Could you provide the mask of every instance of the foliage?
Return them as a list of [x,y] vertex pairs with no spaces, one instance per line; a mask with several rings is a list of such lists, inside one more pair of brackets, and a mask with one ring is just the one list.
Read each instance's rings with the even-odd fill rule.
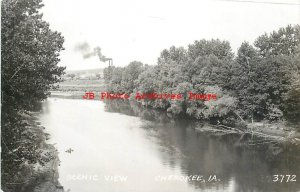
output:
[[295,52],[300,42],[300,26],[298,25],[293,26],[289,25],[288,26],[284,28],[280,28],[278,31],[274,31],[268,35],[266,33],[257,38],[257,39],[254,43],[254,44],[258,49],[259,54],[263,56],[263,57],[267,57],[271,55],[288,55],[295,54]]
[[290,75],[291,77],[289,82],[290,86],[289,86],[287,91],[283,95],[284,104],[283,109],[284,116],[289,120],[293,122],[298,123],[300,122],[300,46],[298,46],[295,57],[293,60],[294,62],[294,69],[292,73]]
[[2,66],[1,71],[2,80],[3,102],[3,106],[9,105],[17,109],[30,109],[32,104],[35,102],[46,98],[47,92],[53,83],[59,82],[65,68],[57,66],[59,53],[63,49],[62,45],[64,40],[60,33],[49,29],[49,24],[42,20],[42,15],[38,13],[38,10],[42,5],[40,0],[19,1],[4,0],[2,3],[2,15],[1,19],[2,23],[1,31],[2,29],[1,42],[2,42],[1,57]]
[[[257,38],[253,46],[246,42],[242,43],[235,57],[228,42],[217,39],[207,40],[203,39],[190,44],[187,49],[173,46],[162,51],[155,66],[141,67],[135,67],[135,73],[130,65],[118,70],[114,69],[111,76],[107,71],[106,77],[110,76],[109,83],[110,87],[116,86],[119,91],[130,93],[169,93],[182,94],[183,98],[179,100],[161,99],[150,101],[138,101],[154,108],[160,108],[177,115],[186,114],[199,119],[213,119],[217,118],[228,119],[233,119],[260,120],[264,119],[275,120],[294,116],[294,120],[298,114],[298,85],[298,80],[299,76],[294,76],[295,80],[292,80],[291,72],[300,71],[299,62],[295,62],[297,59],[296,55],[299,42],[299,25],[292,26],[290,25],[268,34],[265,34]],[[209,101],[197,100],[189,100],[187,96],[189,92],[201,94],[209,93],[217,94],[218,99]],[[131,75],[132,73],[140,75]]]
[[158,67],[156,66],[150,66],[146,69],[139,75],[137,80],[136,81],[137,88],[136,88],[138,92],[145,93],[152,93],[156,91],[157,89],[157,79],[156,79],[158,71]]
[[199,41],[195,41],[194,44],[189,45],[188,54],[191,59],[195,60],[198,58],[196,57],[203,56],[213,55],[215,56],[219,59],[223,59],[228,58],[228,59],[233,58],[234,54],[232,52],[230,44],[228,41],[222,41],[218,39],[215,40],[213,39],[209,41],[204,39],[203,39]]
[[3,146],[2,155],[2,188],[8,190],[7,186],[7,182],[23,182],[22,180],[26,175],[20,178],[20,173],[24,166],[38,163],[42,165],[48,160],[42,154],[40,149],[41,141],[45,139],[43,135],[31,131],[29,124],[34,124],[25,121],[29,118],[24,116],[26,111],[34,109],[37,103],[45,99],[54,83],[61,81],[61,76],[64,72],[65,67],[58,67],[59,58],[59,53],[63,48],[63,44],[64,40],[60,33],[51,30],[48,23],[42,20],[42,14],[39,13],[39,9],[43,6],[40,0],[29,0],[25,1],[11,0],[3,0],[1,3],[1,58],[2,114],[1,118],[2,126],[2,134],[1,145]]
[[110,66],[110,67],[104,69],[104,77],[107,89],[108,92],[122,94],[126,93],[128,94],[132,93],[136,86],[135,82],[138,78],[140,74],[144,71],[144,67],[143,63],[137,61],[133,61],[126,67],[125,68],[121,67],[114,67]]
[[143,72],[144,68],[143,63],[136,61],[134,61],[130,63],[129,64],[125,69],[122,74],[122,80],[121,85],[124,89],[124,92],[128,94],[132,93],[135,87],[136,87],[135,82],[135,80],[137,80],[140,74]]
[[284,109],[285,115],[288,119],[294,122],[299,122],[300,120],[300,80],[300,76],[298,75],[295,79],[287,93],[285,95],[285,105]]
[[236,98],[225,93],[217,86],[212,86],[214,87],[208,86],[207,88],[206,86],[205,92],[206,94],[213,93],[217,95],[218,97],[217,101],[213,100],[205,101],[204,104],[203,112],[202,112],[204,117],[208,119],[214,117],[223,117],[227,116],[232,113],[236,110],[237,100]]

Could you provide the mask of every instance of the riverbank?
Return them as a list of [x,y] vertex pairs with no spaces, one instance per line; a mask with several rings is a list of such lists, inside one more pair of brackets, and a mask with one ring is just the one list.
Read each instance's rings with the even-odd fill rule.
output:
[[259,142],[255,142],[251,141],[251,143],[245,141],[245,144],[253,145],[257,145],[264,144],[269,142],[284,143],[289,143],[295,145],[300,145],[300,133],[296,131],[296,129],[287,125],[283,122],[276,122],[270,123],[266,121],[261,122],[246,123],[246,129],[240,129],[232,127],[221,125],[206,125],[195,128],[199,132],[211,134],[216,136],[220,136],[232,134],[237,134],[241,136],[239,140],[241,143],[243,139],[247,139],[251,138],[251,140],[259,140]]
[[59,176],[58,172],[58,168],[60,163],[58,156],[58,152],[53,144],[46,143],[50,135],[45,132],[45,128],[37,121],[37,112],[27,112],[26,114],[22,114],[23,121],[27,124],[26,129],[31,134],[38,138],[39,143],[36,143],[37,147],[41,152],[40,157],[38,162],[34,164],[24,164],[26,170],[30,170],[31,174],[26,178],[30,178],[25,181],[21,188],[19,190],[23,192],[64,192],[63,188],[60,184],[58,180]]

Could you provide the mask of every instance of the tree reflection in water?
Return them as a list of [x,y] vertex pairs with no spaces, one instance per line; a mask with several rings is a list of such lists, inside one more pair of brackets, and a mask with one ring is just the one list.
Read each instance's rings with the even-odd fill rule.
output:
[[242,137],[237,134],[223,134],[223,135],[205,132],[199,132],[194,128],[199,128],[210,125],[206,123],[184,118],[175,118],[165,112],[153,109],[146,109],[141,107],[133,102],[116,100],[114,101],[107,101],[105,108],[107,112],[120,113],[132,116],[137,116],[144,120],[144,124],[140,127],[147,130],[147,137],[160,146],[160,155],[163,164],[172,167],[178,166],[184,175],[203,175],[205,179],[210,175],[216,175],[222,181],[216,182],[210,182],[202,183],[198,181],[189,181],[195,188],[204,189],[212,188],[221,190],[230,187],[234,191],[300,191],[300,182],[273,182],[273,175],[277,174],[282,175],[300,175],[300,152],[299,147],[287,144],[272,142],[261,142],[261,138],[257,138],[249,136]]

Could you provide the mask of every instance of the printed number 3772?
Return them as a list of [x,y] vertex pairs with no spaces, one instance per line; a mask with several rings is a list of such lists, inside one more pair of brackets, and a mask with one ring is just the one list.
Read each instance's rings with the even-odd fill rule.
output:
[[273,175],[273,182],[295,182],[296,180],[296,175]]

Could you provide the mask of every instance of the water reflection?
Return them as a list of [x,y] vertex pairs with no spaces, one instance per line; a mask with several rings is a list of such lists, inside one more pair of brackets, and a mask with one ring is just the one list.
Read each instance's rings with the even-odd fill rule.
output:
[[[70,188],[72,192],[124,191],[128,192],[137,191],[161,192],[168,191],[176,192],[217,191],[228,191],[232,192],[249,191],[300,191],[299,182],[281,183],[273,183],[271,175],[276,174],[294,174],[299,176],[300,168],[299,164],[300,156],[299,148],[271,143],[264,145],[245,145],[250,140],[247,136],[241,139],[239,135],[228,135],[218,136],[209,133],[199,132],[194,128],[208,125],[196,121],[183,119],[174,119],[169,114],[156,110],[144,109],[133,103],[115,101],[107,103],[96,101],[73,100],[63,99],[50,99],[43,104],[43,110],[40,116],[41,123],[45,126],[52,137],[51,142],[55,142],[60,154],[61,165],[60,170],[60,180],[66,189]],[[220,181],[205,182],[193,181],[157,181],[153,178],[159,175],[163,176],[176,175],[180,176],[201,175],[206,179],[215,174]],[[77,180],[70,180],[70,175],[81,173],[100,176],[97,181]],[[108,175],[123,175],[128,176],[127,182],[109,182],[102,178]],[[70,148],[75,150],[70,154],[64,152]]]
[[114,101],[106,102],[106,111],[111,112],[115,112],[138,116],[151,122],[146,122],[140,127],[147,130],[149,139],[156,141],[161,148],[161,158],[164,165],[172,167],[179,165],[183,173],[187,175],[216,175],[222,179],[217,183],[208,183],[204,184],[196,181],[190,182],[195,188],[204,189],[213,187],[227,189],[231,184],[231,191],[300,191],[300,182],[284,182],[274,183],[272,175],[280,174],[283,175],[299,175],[300,171],[300,150],[295,146],[287,144],[270,143],[254,145],[259,138],[251,138],[253,145],[247,145],[250,138],[245,138],[241,141],[241,135],[219,135],[200,133],[193,128],[201,126],[198,122],[183,119],[177,120],[171,117],[166,113],[151,109],[142,108],[134,103]]

